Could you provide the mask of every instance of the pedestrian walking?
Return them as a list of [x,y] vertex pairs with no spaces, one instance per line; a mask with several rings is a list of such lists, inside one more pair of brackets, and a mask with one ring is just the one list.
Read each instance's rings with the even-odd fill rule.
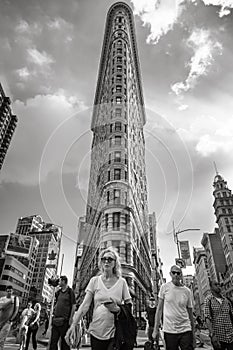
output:
[[220,283],[217,281],[210,281],[211,294],[206,297],[204,304],[204,312],[206,323],[214,350],[220,349],[223,350],[233,350],[233,310],[231,302],[225,297],[221,293],[222,289]]
[[60,289],[56,292],[55,297],[55,303],[53,315],[52,320],[52,329],[51,334],[50,345],[49,350],[58,350],[58,342],[61,338],[61,350],[68,350],[71,348],[67,344],[65,340],[65,336],[70,324],[71,324],[73,316],[75,311],[76,305],[75,296],[73,291],[68,285],[68,278],[65,276],[60,276],[59,283]]
[[162,314],[163,312],[163,323],[164,339],[166,347],[166,350],[179,350],[179,346],[181,350],[192,350],[195,346],[195,333],[193,317],[191,291],[182,284],[182,271],[180,267],[173,265],[170,270],[171,281],[162,285],[159,292],[159,299],[155,319],[155,324],[153,334],[153,338],[156,339],[159,335],[159,328]]
[[19,336],[19,344],[20,342],[19,350],[23,350],[26,344],[27,335],[28,327],[27,323],[28,323],[34,312],[34,311],[32,307],[32,303],[33,302],[29,301],[27,307],[22,312],[20,317]]
[[41,309],[41,305],[38,303],[36,303],[33,309],[34,310],[33,313],[29,319],[26,323],[26,324],[28,327],[27,333],[26,342],[24,350],[28,350],[31,336],[32,334],[32,340],[33,350],[36,350],[37,348],[37,338],[36,338],[39,326],[39,321]]
[[0,298],[0,350],[3,350],[6,339],[10,331],[11,326],[13,321],[16,317],[19,309],[19,301],[18,297],[13,295],[13,287],[11,286],[7,286],[6,289],[6,296]]
[[43,336],[47,336],[46,335],[49,325],[49,314],[47,310],[46,310],[45,314],[44,327],[44,332],[42,334]]
[[121,277],[121,266],[119,256],[113,247],[109,247],[101,252],[99,258],[99,268],[102,274],[92,277],[86,289],[86,293],[83,301],[76,313],[75,313],[72,324],[67,333],[66,339],[71,344],[73,340],[76,340],[77,327],[82,317],[87,313],[93,300],[94,300],[94,305],[92,321],[89,326],[88,332],[90,334],[91,350],[105,350],[109,349],[113,346],[115,341],[114,338],[115,329],[114,316],[120,312],[123,301],[126,308],[131,307],[131,299],[128,287],[125,279]]
[[156,303],[154,297],[150,297],[149,300],[148,305],[146,308],[146,316],[148,324],[147,334],[148,338],[149,341],[153,341],[152,333],[153,333],[155,321],[156,307]]

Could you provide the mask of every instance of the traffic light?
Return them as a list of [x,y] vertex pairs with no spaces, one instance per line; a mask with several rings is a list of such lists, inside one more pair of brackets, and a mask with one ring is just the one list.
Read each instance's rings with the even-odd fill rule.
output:
[[186,264],[184,259],[180,258],[176,258],[175,260],[175,264],[181,268],[186,268]]

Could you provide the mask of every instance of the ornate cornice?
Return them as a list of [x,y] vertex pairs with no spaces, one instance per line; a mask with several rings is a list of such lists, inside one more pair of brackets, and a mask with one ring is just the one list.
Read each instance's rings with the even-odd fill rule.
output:
[[[143,123],[144,125],[146,121],[143,95],[140,68],[137,46],[136,41],[135,29],[132,10],[129,5],[123,2],[117,2],[111,6],[108,12],[106,22],[104,38],[101,55],[97,84],[94,102],[94,106],[96,106],[100,104],[101,85],[103,84],[104,72],[106,67],[108,54],[109,54],[110,35],[112,27],[112,19],[116,11],[121,10],[119,9],[124,9],[128,15],[130,27],[130,37],[132,45],[132,49],[133,53],[136,72],[136,76],[139,95],[142,113]],[[94,107],[93,111],[92,122],[91,129],[93,130],[95,125],[96,115],[98,110]]]

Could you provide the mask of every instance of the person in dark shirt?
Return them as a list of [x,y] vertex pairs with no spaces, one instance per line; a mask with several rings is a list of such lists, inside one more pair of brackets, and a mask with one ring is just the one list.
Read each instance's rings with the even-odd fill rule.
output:
[[49,350],[56,350],[58,349],[57,345],[60,338],[61,338],[61,350],[70,350],[70,348],[67,344],[65,340],[65,336],[70,324],[72,323],[73,314],[74,314],[76,306],[75,297],[73,290],[68,286],[68,280],[66,276],[61,276],[59,283],[60,289],[56,292],[55,297],[55,303],[52,321],[52,329]]
[[148,335],[148,340],[153,342],[153,338],[152,335],[154,327],[155,320],[156,308],[156,303],[154,298],[152,297],[150,297],[148,305],[146,309],[147,320],[148,322],[148,332],[147,337]]

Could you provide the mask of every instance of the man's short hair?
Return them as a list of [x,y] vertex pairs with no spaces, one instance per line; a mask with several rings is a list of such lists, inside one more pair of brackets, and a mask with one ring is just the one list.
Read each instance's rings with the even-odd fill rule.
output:
[[66,283],[67,284],[68,283],[68,279],[67,276],[63,275],[64,276],[60,276],[60,279]]
[[7,285],[9,286],[6,286],[6,290],[13,290],[13,287],[11,285]]

